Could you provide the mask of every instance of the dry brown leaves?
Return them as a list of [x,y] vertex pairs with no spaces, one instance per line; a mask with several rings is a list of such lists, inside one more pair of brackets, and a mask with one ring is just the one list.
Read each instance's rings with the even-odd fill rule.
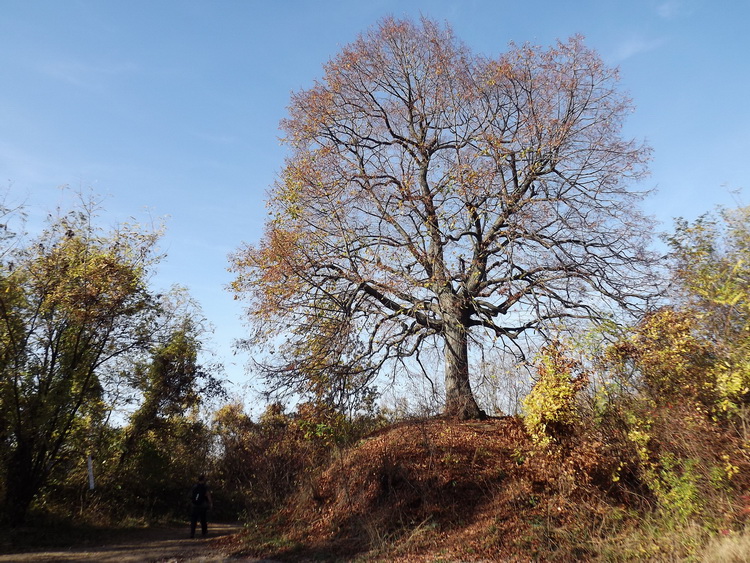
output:
[[437,419],[403,422],[372,435],[337,455],[327,468],[298,493],[274,522],[283,525],[286,541],[295,548],[264,555],[284,560],[304,561],[315,557],[325,560],[347,560],[357,556],[361,560],[416,561],[451,560],[472,561],[512,560],[517,553],[530,554],[543,547],[547,533],[538,530],[564,526],[567,520],[574,518],[581,499],[592,493],[585,474],[589,465],[597,465],[595,447],[562,455],[534,453],[520,419],[509,417],[480,421]]

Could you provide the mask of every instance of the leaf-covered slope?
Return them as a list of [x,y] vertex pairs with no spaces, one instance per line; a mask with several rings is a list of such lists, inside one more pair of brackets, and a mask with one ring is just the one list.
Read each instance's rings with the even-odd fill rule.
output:
[[595,518],[599,505],[604,509],[604,495],[595,484],[609,469],[609,461],[591,445],[561,453],[531,453],[531,445],[519,418],[506,417],[478,422],[437,419],[401,423],[378,432],[334,457],[326,470],[311,479],[266,530],[276,536],[275,544],[265,543],[263,556],[285,560],[344,560],[433,561],[436,555],[451,560],[499,560],[548,548],[555,529],[567,528],[570,521],[580,519],[582,506],[589,520]]

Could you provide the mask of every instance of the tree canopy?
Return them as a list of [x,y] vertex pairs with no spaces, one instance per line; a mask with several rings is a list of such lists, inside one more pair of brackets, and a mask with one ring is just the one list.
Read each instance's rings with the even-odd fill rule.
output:
[[8,248],[0,266],[0,414],[4,423],[2,468],[5,476],[5,512],[14,524],[22,521],[29,504],[59,462],[64,458],[72,436],[84,432],[102,416],[105,378],[102,368],[122,356],[142,350],[147,346],[156,310],[155,302],[147,286],[147,273],[157,258],[153,250],[159,234],[145,231],[138,227],[124,226],[107,233],[92,224],[92,209],[83,208],[57,217],[51,216],[46,230],[34,240]]
[[630,101],[617,88],[617,70],[607,67],[579,36],[549,48],[511,45],[507,53],[492,59],[472,53],[449,29],[425,18],[418,23],[386,18],[325,65],[323,79],[292,95],[288,118],[282,122],[290,154],[269,199],[270,216],[261,242],[243,247],[233,256],[236,294],[249,300],[249,314],[254,330],[247,344],[274,343],[280,352],[264,365],[269,380],[304,392],[321,385],[353,391],[365,388],[384,367],[412,362],[431,378],[424,350],[441,343],[445,367],[446,413],[466,417],[481,416],[470,386],[469,345],[493,342],[520,349],[519,337],[574,319],[598,319],[614,306],[635,307],[647,297],[650,222],[640,214],[638,204],[643,195],[631,186],[645,174],[649,148],[621,136],[622,121],[631,110]]

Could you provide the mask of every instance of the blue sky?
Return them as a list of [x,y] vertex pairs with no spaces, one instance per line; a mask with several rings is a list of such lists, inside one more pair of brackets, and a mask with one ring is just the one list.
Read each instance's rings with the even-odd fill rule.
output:
[[169,216],[163,247],[168,255],[155,282],[164,288],[176,283],[187,287],[216,328],[213,345],[233,382],[242,385],[244,356],[232,356],[231,341],[243,336],[242,307],[228,292],[227,255],[244,242],[256,242],[262,233],[266,192],[283,163],[284,149],[279,142],[278,121],[284,117],[291,92],[308,86],[322,74],[321,66],[360,33],[386,15],[432,18],[450,23],[459,37],[476,52],[491,55],[503,52],[510,41],[547,45],[580,32],[609,65],[620,66],[623,88],[632,96],[637,109],[626,124],[626,135],[647,141],[654,149],[652,173],[644,185],[659,189],[644,205],[669,230],[673,217],[693,218],[720,205],[750,204],[747,193],[738,196],[732,191],[750,187],[750,103],[750,3],[745,0],[511,0],[350,0],[346,1],[132,0],[0,0],[0,184],[9,186],[12,199],[46,211],[61,199],[60,184],[106,194],[107,221],[123,221],[130,217]]

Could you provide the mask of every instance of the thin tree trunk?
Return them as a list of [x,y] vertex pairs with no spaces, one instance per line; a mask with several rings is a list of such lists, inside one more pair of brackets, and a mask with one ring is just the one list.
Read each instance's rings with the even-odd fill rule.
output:
[[445,414],[449,416],[453,416],[463,420],[469,419],[486,418],[486,413],[479,408],[475,400],[470,384],[468,358],[468,335],[466,329],[459,321],[452,319],[446,323],[444,336],[446,405]]

